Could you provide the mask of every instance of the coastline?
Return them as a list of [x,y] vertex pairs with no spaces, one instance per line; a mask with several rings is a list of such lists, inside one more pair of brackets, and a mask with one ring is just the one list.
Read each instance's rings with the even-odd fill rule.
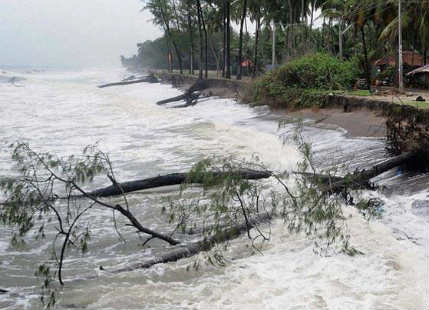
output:
[[361,137],[382,138],[386,138],[386,118],[373,111],[363,108],[358,110],[354,110],[350,112],[345,112],[339,108],[332,107],[323,109],[309,108],[294,111],[292,110],[278,111],[281,113],[292,119],[308,119],[312,121],[311,125],[324,128],[339,127],[345,130],[350,137]]
[[[366,106],[367,98],[358,98],[352,96],[354,107],[344,112],[344,106],[337,104],[323,108],[314,107],[310,108],[294,109],[278,107],[269,107],[273,112],[283,117],[293,120],[297,120],[301,119],[310,121],[308,125],[316,127],[335,129],[338,127],[346,131],[348,136],[355,137],[386,138],[386,117],[382,112],[377,109],[370,110]],[[222,98],[231,98],[242,104],[248,87],[249,83],[242,81],[219,79],[207,79],[211,86],[201,93],[205,96],[214,96]],[[180,75],[175,73],[159,72],[154,73],[160,78],[162,83],[168,83],[181,90],[185,90],[198,80],[196,76]]]

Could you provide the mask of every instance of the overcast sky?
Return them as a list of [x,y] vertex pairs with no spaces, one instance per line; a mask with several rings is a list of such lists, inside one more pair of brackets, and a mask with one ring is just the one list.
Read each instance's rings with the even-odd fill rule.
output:
[[136,43],[161,36],[161,32],[158,27],[152,25],[150,12],[145,11],[139,12],[143,5],[141,0],[0,0],[0,65],[23,66],[77,67],[98,66],[112,66],[119,65],[119,55],[129,56],[136,52]]

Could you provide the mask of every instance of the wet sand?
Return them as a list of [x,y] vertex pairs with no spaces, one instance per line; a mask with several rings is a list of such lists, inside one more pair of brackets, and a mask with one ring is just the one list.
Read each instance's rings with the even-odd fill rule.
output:
[[309,108],[296,111],[284,110],[282,112],[292,119],[309,119],[313,120],[315,126],[328,127],[340,127],[346,130],[351,137],[385,137],[386,131],[385,121],[386,119],[375,112],[365,109],[354,110],[350,112],[344,112],[343,109],[337,108],[327,108],[323,109]]

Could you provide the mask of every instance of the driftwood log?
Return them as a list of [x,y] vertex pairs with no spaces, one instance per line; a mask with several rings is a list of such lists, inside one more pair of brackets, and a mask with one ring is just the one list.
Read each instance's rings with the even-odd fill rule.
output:
[[411,161],[415,155],[414,153],[404,153],[400,155],[386,160],[374,166],[370,169],[357,171],[348,174],[342,177],[320,174],[306,173],[294,173],[303,175],[316,182],[319,182],[323,184],[322,191],[328,193],[339,193],[345,190],[353,190],[365,188],[366,189],[374,189],[373,183],[372,185],[369,180],[393,168],[404,164]]
[[126,85],[140,83],[158,83],[158,79],[154,76],[152,75],[150,75],[139,79],[129,80],[124,80],[120,82],[109,83],[107,84],[99,85],[98,88],[103,88],[107,87],[116,86]]
[[114,270],[112,273],[117,273],[136,270],[137,269],[146,269],[158,264],[172,262],[180,260],[180,259],[190,257],[204,251],[209,251],[217,244],[232,240],[247,232],[258,224],[266,222],[270,222],[272,218],[271,214],[265,214],[251,220],[247,223],[238,224],[234,226],[216,233],[209,237],[200,241],[188,244],[180,245],[172,249],[167,253],[158,257],[145,262],[131,265],[124,268]]
[[192,92],[194,93],[187,94],[187,93],[174,97],[160,101],[157,102],[158,105],[161,105],[173,102],[184,100],[186,101],[186,105],[191,105],[191,103],[196,101],[199,98],[200,94],[199,92]]
[[404,164],[408,162],[414,158],[415,154],[411,153],[404,153],[400,155],[389,159],[372,167],[371,169],[365,170],[357,171],[351,174],[347,174],[343,179],[326,186],[325,191],[328,192],[340,192],[349,189],[374,188],[372,184],[369,183],[370,179],[375,177],[391,169]]
[[186,90],[184,94],[171,98],[170,98],[163,100],[157,102],[158,105],[161,105],[173,102],[184,100],[186,101],[186,106],[188,106],[196,104],[196,100],[198,99],[200,94],[199,92],[206,89],[210,86],[208,82],[205,80],[198,80],[187,90]]
[[[113,185],[90,192],[88,195],[94,197],[105,197],[119,195],[130,192],[165,186],[178,185],[186,182],[191,183],[201,183],[204,181],[202,177],[191,177],[189,173],[174,173],[166,175],[160,176],[139,180],[124,182]],[[233,175],[245,179],[254,180],[266,178],[270,177],[272,173],[269,171],[259,171],[247,169],[243,169],[232,172],[217,172],[219,171],[212,172],[213,177],[220,178],[229,175]]]

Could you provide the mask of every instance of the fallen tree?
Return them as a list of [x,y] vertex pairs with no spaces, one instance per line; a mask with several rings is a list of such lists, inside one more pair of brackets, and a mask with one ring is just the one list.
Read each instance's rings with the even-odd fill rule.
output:
[[265,214],[256,218],[240,224],[235,225],[235,226],[223,229],[200,241],[189,244],[180,245],[177,247],[170,250],[165,254],[142,263],[133,264],[126,267],[109,271],[113,273],[118,273],[140,269],[147,269],[155,265],[165,263],[177,261],[181,259],[193,256],[201,252],[206,252],[211,250],[214,246],[237,238],[250,230],[263,223],[270,222],[273,218],[272,214]]
[[368,189],[374,189],[374,185],[370,183],[370,179],[371,179],[389,170],[407,163],[411,161],[414,158],[415,154],[411,153],[404,153],[400,155],[386,160],[380,163],[375,165],[371,168],[367,170],[358,170],[352,173],[347,174],[340,180],[336,179],[332,179],[331,184],[327,184],[323,190],[330,193],[337,193],[346,190],[352,190],[365,188]]
[[215,171],[209,172],[205,175],[195,175],[188,173],[175,173],[144,179],[113,184],[110,186],[92,191],[87,194],[94,197],[105,197],[124,194],[130,192],[166,186],[179,185],[185,183],[189,184],[194,183],[203,183],[208,176],[214,180],[218,179],[222,179],[228,176],[237,177],[243,179],[256,180],[270,177],[272,173],[269,171],[260,171],[248,169],[242,169],[235,171]]
[[198,99],[200,95],[200,93],[187,93],[167,99],[163,100],[157,102],[158,105],[161,105],[174,102],[185,100],[187,105],[191,105],[194,101],[194,104]]
[[186,90],[184,94],[170,98],[158,101],[157,104],[159,105],[163,105],[168,103],[180,101],[185,100],[187,105],[192,105],[192,102],[194,105],[197,99],[198,99],[200,95],[200,91],[204,90],[208,88],[209,88],[209,84],[207,80],[202,80],[200,79],[195,82],[190,88]]
[[[188,173],[177,173],[136,181],[121,183],[116,181],[110,160],[106,154],[91,146],[85,148],[81,156],[62,159],[47,153],[36,153],[25,143],[17,143],[14,147],[13,155],[17,168],[22,173],[22,177],[0,179],[0,187],[7,195],[6,201],[1,204],[0,213],[0,223],[12,226],[14,233],[12,238],[17,244],[22,237],[38,225],[37,238],[43,238],[45,229],[43,214],[51,213],[56,221],[56,234],[52,248],[57,266],[56,272],[60,285],[64,284],[62,270],[67,248],[72,245],[79,248],[85,253],[90,235],[89,230],[80,221],[83,215],[95,207],[105,208],[113,211],[113,222],[116,228],[115,211],[124,216],[127,221],[127,225],[136,229],[137,233],[149,235],[149,240],[158,239],[174,246],[181,244],[180,240],[175,238],[170,234],[153,230],[144,225],[131,211],[125,193],[136,190],[171,185],[201,183],[203,187],[220,186],[227,181],[233,188],[237,187],[237,182],[247,182],[271,176],[271,172],[248,169],[235,169],[225,164],[216,170],[207,170],[204,161],[198,164]],[[81,187],[87,182],[91,182],[95,175],[104,172],[112,182],[111,186],[92,192],[87,192]],[[123,204],[116,203],[112,204],[98,198],[113,195],[123,195]],[[49,267],[41,265],[38,273],[47,279],[52,278]],[[229,225],[234,229],[236,220],[235,218]],[[246,224],[249,230],[251,225],[246,216]],[[60,189],[66,192],[60,196]],[[50,281],[44,281],[45,285],[49,285]],[[58,201],[59,197],[67,198]],[[41,215],[36,218],[34,214]],[[75,199],[78,197],[86,199]]]
[[320,185],[321,193],[325,195],[341,194],[347,203],[354,205],[355,203],[353,198],[349,192],[353,190],[366,189],[372,190],[376,189],[376,186],[370,182],[371,179],[389,170],[412,161],[415,156],[415,153],[404,153],[400,155],[386,160],[373,166],[373,167],[367,170],[357,170],[352,173],[348,173],[343,177],[336,176],[328,174],[321,174],[313,172],[294,172],[306,178],[311,182]]
[[108,87],[117,86],[127,85],[139,83],[157,83],[159,82],[157,78],[155,76],[151,75],[138,79],[136,79],[124,80],[120,82],[109,83],[107,84],[99,85],[98,88],[104,88]]
[[341,191],[345,188],[352,189],[374,189],[374,185],[370,183],[370,179],[371,179],[391,169],[409,163],[416,155],[412,153],[404,153],[402,154],[388,159],[378,164],[367,170],[357,170],[352,173],[348,173],[343,177],[333,175],[308,172],[293,172],[306,177],[313,182],[321,182],[324,186],[323,191],[332,193]]
[[[198,163],[187,173],[178,173],[141,180],[121,183],[116,181],[111,163],[106,155],[92,146],[85,148],[82,156],[62,159],[46,153],[35,153],[26,143],[20,143],[15,146],[12,157],[21,176],[15,179],[0,180],[0,188],[7,194],[7,199],[0,209],[0,223],[11,226],[15,233],[11,239],[20,238],[30,231],[37,232],[36,237],[45,238],[45,221],[55,221],[56,235],[51,249],[56,260],[39,266],[38,275],[44,277],[43,292],[51,288],[53,276],[49,267],[54,265],[59,284],[63,285],[62,270],[67,248],[73,246],[86,252],[90,236],[89,223],[82,223],[83,215],[94,207],[106,208],[112,211],[112,222],[119,236],[115,214],[119,212],[126,220],[126,225],[135,228],[137,233],[148,235],[143,247],[152,240],[157,239],[168,243],[167,252],[156,258],[113,271],[118,272],[150,267],[156,264],[170,262],[212,249],[216,244],[226,242],[246,233],[253,247],[257,240],[267,241],[270,237],[270,226],[261,224],[270,223],[273,218],[281,218],[290,232],[298,233],[303,232],[306,236],[315,240],[315,248],[325,253],[335,245],[341,251],[351,255],[358,253],[350,244],[345,222],[346,218],[342,210],[343,201],[336,195],[329,196],[320,184],[312,184],[304,174],[297,174],[295,191],[291,191],[283,180],[286,176],[272,173],[259,164],[225,158],[219,161],[203,160]],[[169,206],[160,208],[161,213],[173,227],[160,232],[145,226],[133,213],[128,203],[126,193],[136,190],[181,184],[179,195],[168,200]],[[113,185],[91,192],[83,190],[82,185],[93,180],[94,176],[104,172],[110,179]],[[285,190],[271,190],[267,184],[252,181],[270,177]],[[110,195],[122,195],[122,204],[99,199]],[[298,164],[299,172],[305,172],[311,160],[307,153],[304,157],[304,164]],[[186,243],[186,235],[196,232],[200,234],[199,241]],[[203,185],[199,189],[187,192],[187,188],[195,183]],[[64,197],[64,191],[67,199],[59,201],[57,197]],[[305,146],[306,153],[311,149]],[[86,199],[73,199],[77,197]]]

